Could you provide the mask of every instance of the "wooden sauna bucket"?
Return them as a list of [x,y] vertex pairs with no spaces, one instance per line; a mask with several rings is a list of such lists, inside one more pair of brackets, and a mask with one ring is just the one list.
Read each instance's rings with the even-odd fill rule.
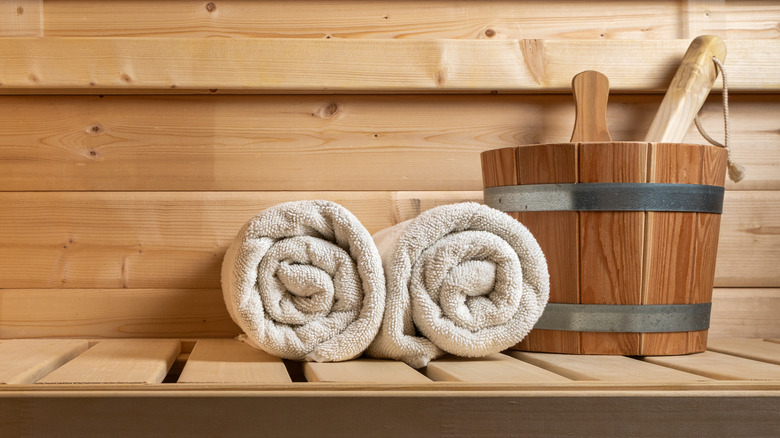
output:
[[507,212],[528,227],[537,239],[547,258],[551,284],[550,300],[543,316],[528,336],[514,348],[529,351],[582,354],[649,355],[674,355],[705,351],[726,169],[726,150],[706,145],[633,142],[589,142],[533,145],[485,151],[481,155],[486,204]]

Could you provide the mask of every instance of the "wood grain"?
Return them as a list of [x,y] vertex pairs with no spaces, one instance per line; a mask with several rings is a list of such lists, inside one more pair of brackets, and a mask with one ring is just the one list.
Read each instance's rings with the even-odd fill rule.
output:
[[[530,230],[539,243],[548,262],[548,270],[550,274],[550,302],[579,303],[579,266],[578,257],[579,247],[578,212],[520,212],[511,214]],[[521,147],[517,149],[517,164],[518,180],[520,184],[537,184],[572,183],[577,181],[578,161],[577,149],[574,143]],[[555,330],[534,330],[514,348],[536,351],[540,350],[567,353],[576,353],[580,351],[580,341],[578,333]]]
[[42,37],[44,33],[43,28],[43,0],[17,0],[10,2],[4,2],[0,3],[0,37]]
[[513,357],[564,376],[574,380],[583,380],[649,382],[657,381],[670,382],[690,382],[708,380],[700,376],[644,363],[628,357],[622,356],[564,355],[544,353],[534,353],[514,351],[508,353]]
[[719,37],[712,35],[703,35],[694,38],[684,56],[673,78],[658,110],[644,139],[649,142],[661,142],[678,143],[682,141],[685,135],[693,124],[695,118],[706,99],[718,75],[719,71],[713,59],[725,63],[726,56],[726,45]]
[[429,0],[411,2],[342,0],[329,2],[325,8],[317,0],[289,2],[282,6],[272,1],[219,1],[210,11],[203,2],[136,0],[113,5],[87,0],[72,0],[67,3],[48,2],[45,11],[45,31],[48,36],[166,36],[215,37],[362,38],[428,39],[449,38],[511,38],[602,39],[656,39],[689,38],[704,34],[716,34],[724,38],[776,38],[779,31],[771,24],[780,20],[780,8],[772,2],[754,2],[713,0],[611,1],[608,8],[596,8],[578,1],[526,1],[519,3],[490,0],[452,4]]
[[[699,213],[647,212],[644,263],[643,304],[679,304],[706,303],[711,301],[717,246],[719,215]],[[655,183],[703,184],[722,184],[725,173],[725,150],[709,146],[659,143],[650,145],[650,162],[648,182]],[[686,333],[642,333],[642,355],[685,354],[705,350],[707,331],[697,331]]]
[[780,365],[780,344],[765,341],[761,339],[729,338],[723,338],[711,340],[708,346],[708,350],[726,354],[728,354],[753,360],[761,361]]
[[[6,124],[0,135],[0,190],[90,190],[356,190],[479,190],[483,189],[478,156],[482,151],[524,144],[566,142],[575,119],[570,96],[348,96],[324,96],[10,96],[0,97],[0,117],[15,122]],[[780,117],[780,99],[776,96],[736,96],[731,96],[730,115],[734,159],[745,166],[748,178],[737,184],[728,181],[729,190],[780,190],[780,141],[775,124]],[[635,140],[643,136],[659,103],[659,96],[612,95],[606,118],[615,139]],[[703,108],[702,121],[714,138],[723,139],[723,121],[718,95]],[[705,142],[695,129],[686,136],[686,142],[698,144]]]
[[480,201],[480,192],[367,192],[190,192],[172,193],[168,192],[44,193],[0,193],[0,238],[5,239],[0,245],[0,287],[171,288],[220,288],[220,270],[224,252],[241,226],[264,209],[285,201],[313,199],[329,199],[342,205],[356,215],[371,233],[418,215],[422,211],[438,205],[467,200]]
[[171,338],[218,337],[228,338],[237,336],[241,331],[232,321],[225,306],[220,289],[7,289],[0,291],[0,338],[42,338],[59,337],[82,338],[136,338],[167,337]]
[[100,341],[94,346],[73,360],[60,367],[37,382],[39,383],[161,383],[171,365],[180,351],[181,346],[179,340],[161,339],[115,339]]
[[598,72],[590,70],[577,74],[572,80],[572,85],[576,108],[575,124],[570,142],[577,142],[587,141],[591,142],[600,141],[612,141],[606,121],[606,113],[609,91],[609,81],[607,77]]
[[[214,337],[231,338],[239,334],[240,330],[230,319],[219,289],[0,289],[0,339],[17,338],[49,338],[54,337],[89,338],[166,337],[173,338]],[[715,289],[709,336],[714,339],[733,336],[780,338],[780,289]]]
[[291,382],[290,377],[282,360],[263,351],[251,347],[247,344],[234,339],[199,339],[188,358],[177,383],[282,383]]
[[[46,34],[52,36],[146,36],[165,37],[169,36],[208,37],[365,38],[423,39],[458,38],[536,38],[659,39],[678,38],[681,21],[679,1],[645,2],[639,7],[628,1],[612,2],[609,9],[595,9],[576,1],[547,2],[531,1],[520,4],[493,0],[461,3],[457,5],[428,0],[412,2],[382,1],[331,1],[326,8],[316,0],[287,2],[284,6],[272,1],[219,1],[210,11],[205,3],[172,1],[143,1],[123,2],[111,7],[102,3],[85,0],[75,0],[66,4],[51,1],[46,8]],[[748,27],[758,18],[747,16],[747,22],[733,23],[734,27]],[[763,13],[772,14],[774,8],[765,5]]]
[[780,319],[776,317],[780,314],[780,289],[751,289],[715,289],[711,314],[711,326],[709,330],[710,339],[738,337],[747,338],[780,338]]
[[780,366],[721,353],[709,351],[701,353],[681,356],[649,357],[643,359],[648,362],[720,380],[780,380]]
[[87,350],[89,343],[84,340],[20,339],[4,340],[0,345],[0,384],[28,384],[33,383]]
[[[221,93],[316,93],[351,92],[412,93],[569,92],[571,78],[586,65],[610,78],[612,91],[625,92],[658,92],[666,89],[669,77],[688,45],[686,40],[619,41],[571,40],[419,40],[160,38],[43,38],[8,38],[0,55],[0,94],[72,93],[117,94],[158,92],[175,93],[209,93],[216,87]],[[764,62],[780,50],[780,42],[772,40],[731,40],[727,42],[731,65],[729,72],[730,89],[735,92],[780,92],[780,84],[772,78],[780,76],[780,66]]]
[[[644,212],[600,212],[583,211],[579,213],[580,260],[580,304],[641,304],[642,272],[644,237]],[[646,143],[605,143],[580,143],[579,148],[579,183],[646,182],[648,152]],[[589,354],[616,354],[635,355],[640,353],[640,335],[636,333],[614,333],[580,332],[581,352]]]
[[480,358],[464,358],[449,356],[431,361],[424,370],[425,375],[435,381],[485,382],[500,383],[566,382],[568,379],[545,369],[517,360],[504,354],[495,354]]
[[[33,398],[6,392],[0,393],[0,419],[11,436],[37,435],[46,436],[61,434],[65,423],[71,436],[98,437],[109,435],[141,436],[206,435],[255,436],[260,428],[272,435],[317,436],[361,436],[384,437],[442,435],[469,437],[480,435],[511,436],[521,430],[529,436],[544,437],[591,435],[600,437],[715,436],[760,436],[780,427],[777,416],[780,400],[761,390],[729,391],[631,391],[599,392],[561,391],[554,393],[532,391],[469,393],[453,391],[400,392],[362,389],[349,391],[231,391],[202,389],[194,396],[172,388],[163,391],[103,392],[66,391],[37,393]],[[302,412],[311,413],[319,421],[302,421]],[[261,413],[262,426],[258,425],[258,413]]]
[[304,375],[309,382],[341,382],[364,383],[382,383],[409,384],[430,383],[429,379],[404,363],[399,361],[368,359],[357,359],[352,361],[325,363],[307,362],[303,364]]
[[[354,213],[371,233],[415,216],[433,206],[464,200],[481,201],[481,192],[269,192],[263,193],[221,192],[151,192],[145,193],[107,192],[103,193],[0,193],[0,288],[219,288],[219,271],[225,249],[243,223],[264,209],[281,202],[298,199],[328,199],[341,204]],[[775,268],[780,257],[780,235],[775,225],[780,213],[780,192],[727,192],[721,227],[715,282],[717,287],[780,287],[780,275]]]

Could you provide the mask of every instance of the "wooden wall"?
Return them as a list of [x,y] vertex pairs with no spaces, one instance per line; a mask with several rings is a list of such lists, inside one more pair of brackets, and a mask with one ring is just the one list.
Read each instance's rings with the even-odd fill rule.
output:
[[[718,34],[727,41],[733,157],[747,168],[747,180],[728,184],[717,261],[712,336],[780,336],[780,75],[780,3],[767,1],[384,1],[176,1],[19,0],[0,4],[0,245],[0,338],[64,336],[100,337],[145,336],[205,337],[234,335],[238,330],[227,316],[219,289],[219,269],[224,251],[240,225],[262,209],[286,200],[324,198],[344,204],[374,232],[440,203],[481,199],[480,151],[522,144],[568,141],[575,111],[568,87],[572,74],[592,68],[609,75],[613,89],[607,119],[614,140],[641,140],[691,37],[704,33]],[[701,113],[705,127],[715,138],[724,136],[719,92],[715,91]],[[694,128],[685,141],[704,142]]]

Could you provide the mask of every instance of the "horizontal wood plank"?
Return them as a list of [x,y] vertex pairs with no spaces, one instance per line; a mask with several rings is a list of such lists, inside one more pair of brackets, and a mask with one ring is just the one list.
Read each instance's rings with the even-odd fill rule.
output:
[[645,357],[643,361],[719,380],[780,380],[780,367],[773,364],[710,351],[682,356],[667,356]]
[[501,383],[528,383],[551,382],[563,382],[571,380],[558,374],[513,358],[505,354],[494,354],[481,358],[464,358],[452,356],[447,356],[429,362],[424,372],[431,380],[440,381],[480,382]]
[[429,379],[403,362],[387,360],[365,359],[361,358],[344,362],[335,362],[323,363],[309,362],[303,363],[303,372],[308,382],[336,382],[371,383],[418,384],[430,383]]
[[[305,96],[0,96],[0,119],[11,120],[0,133],[0,191],[63,190],[113,191],[117,190],[482,190],[479,152],[522,144],[567,142],[574,123],[573,98],[560,95],[534,96],[500,95],[456,96],[449,95],[397,96]],[[747,178],[738,184],[728,182],[729,189],[746,190],[780,189],[780,145],[775,123],[780,117],[780,95],[731,97],[730,127],[734,160],[746,167]],[[608,110],[608,124],[615,140],[635,140],[643,138],[660,103],[661,96],[613,95]],[[708,132],[717,139],[723,139],[722,109],[719,96],[713,96],[702,110],[702,121]],[[693,127],[684,141],[694,143],[707,143]]]
[[716,289],[714,293],[709,334],[710,338],[730,338],[734,337],[749,338],[780,338],[780,289]]
[[[237,231],[244,223],[263,209],[285,201],[309,199],[329,199],[352,211],[372,233],[417,215],[434,206],[467,200],[481,201],[482,192],[196,192],[12,193],[0,193],[0,288],[220,288],[219,273],[224,253]],[[721,226],[715,285],[719,287],[780,287],[780,273],[776,268],[780,255],[780,232],[775,224],[780,216],[780,192],[770,191],[727,191]]]
[[234,339],[199,339],[190,354],[176,383],[282,383],[291,382],[290,377],[282,360],[263,351],[251,347],[247,344]]
[[16,0],[12,2],[4,2],[0,3],[0,37],[39,37],[43,36],[43,0]]
[[[54,337],[89,338],[166,337],[175,338],[212,337],[230,338],[240,334],[240,329],[230,320],[220,289],[0,289],[0,338],[41,338]],[[727,336],[764,337],[780,337],[780,289],[716,289],[714,293],[710,337],[714,339]],[[448,373],[459,366],[469,369],[472,365],[448,365]],[[183,351],[193,348],[184,343]]]
[[67,290],[46,289],[42,290],[0,290],[0,338],[36,338],[57,337],[86,338],[169,337],[173,338],[218,337],[228,338],[237,336],[242,331],[232,321],[227,312],[220,289],[184,289],[71,289]]
[[365,389],[355,391],[319,391],[315,393],[298,391],[200,391],[197,396],[173,390],[155,392],[113,393],[106,397],[87,392],[41,393],[32,397],[0,391],[0,424],[9,425],[4,431],[11,435],[94,437],[113,436],[257,436],[259,430],[270,435],[380,437],[417,436],[513,436],[519,433],[536,437],[585,436],[614,437],[703,436],[769,436],[780,427],[780,397],[768,391],[658,392],[643,393],[634,391],[581,393],[576,391],[550,393],[534,391],[479,393],[448,391],[397,393],[393,391],[370,391]]
[[[146,36],[233,37],[344,38],[396,38],[411,39],[456,38],[643,38],[680,38],[681,17],[679,1],[645,2],[640,6],[626,2],[613,2],[609,9],[595,8],[577,1],[532,1],[519,3],[490,0],[455,4],[428,0],[410,2],[386,1],[331,1],[325,6],[317,0],[298,0],[281,5],[270,1],[221,1],[208,8],[206,3],[171,1],[143,1],[123,2],[113,6],[81,0],[66,3],[50,2],[46,4],[45,29],[47,36]],[[756,18],[745,17],[743,22],[735,23],[733,27],[750,27]],[[774,8],[765,5],[762,12],[771,14]]]
[[542,353],[533,353],[517,351],[511,351],[506,353],[513,357],[564,376],[574,380],[622,381],[641,382],[661,381],[666,382],[689,382],[707,380],[701,376],[648,364],[625,356],[597,355],[577,355]]
[[780,344],[765,341],[761,339],[729,338],[716,339],[709,340],[707,348],[711,351],[728,354],[754,360],[772,363],[780,366]]
[[180,351],[180,344],[179,340],[163,339],[111,339],[100,341],[84,353],[54,371],[38,381],[40,383],[161,383],[167,372]]
[[0,342],[0,384],[26,384],[33,383],[90,348],[87,340],[13,339]]
[[[752,192],[731,192],[727,194],[721,219],[715,275],[715,287],[780,287],[780,272],[777,268],[780,264],[780,200],[780,191]],[[741,212],[752,211],[749,218]]]
[[130,192],[78,193],[0,193],[0,288],[60,287],[109,288],[220,288],[220,270],[225,251],[242,225],[264,209],[285,201],[313,199],[329,199],[342,205],[356,215],[371,233],[413,217],[433,206],[466,200],[480,201],[482,192],[283,192],[249,193],[189,192],[185,193],[153,192],[134,193]]
[[[120,94],[154,92],[212,93],[215,89],[223,93],[332,93],[336,92],[421,93],[512,93],[545,92],[570,93],[572,77],[586,68],[600,71],[609,78],[612,92],[664,92],[689,44],[689,40],[611,41],[577,40],[427,40],[158,38],[44,38],[4,38],[0,55],[0,94],[73,93]],[[730,90],[734,92],[780,92],[780,66],[766,61],[780,51],[780,40],[727,40]]]
[[347,0],[331,1],[325,6],[317,0],[298,0],[281,5],[272,1],[240,1],[222,0],[211,4],[199,2],[140,0],[110,3],[73,0],[66,2],[47,2],[45,10],[45,33],[49,36],[168,36],[210,37],[377,38],[427,39],[436,38],[463,38],[652,39],[682,38],[702,34],[716,34],[724,38],[775,38],[779,32],[772,24],[780,19],[780,8],[772,2],[719,1],[713,2],[671,0],[611,1],[608,8],[579,1],[537,1],[507,2],[499,0],[481,0],[477,2],[448,3],[434,0],[402,1],[363,1]]

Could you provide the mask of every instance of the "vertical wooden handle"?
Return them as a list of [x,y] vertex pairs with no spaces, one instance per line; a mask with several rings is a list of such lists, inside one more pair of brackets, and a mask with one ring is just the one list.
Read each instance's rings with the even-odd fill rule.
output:
[[609,91],[609,82],[607,77],[601,73],[594,71],[585,71],[576,75],[571,82],[576,106],[576,117],[571,142],[598,141],[611,141],[606,122],[606,113]]
[[711,60],[714,56],[723,63],[726,56],[726,45],[718,36],[704,35],[694,39],[690,45],[667,91],[645,138],[649,142],[681,142],[693,123],[694,119],[707,97],[717,76],[716,64]]

